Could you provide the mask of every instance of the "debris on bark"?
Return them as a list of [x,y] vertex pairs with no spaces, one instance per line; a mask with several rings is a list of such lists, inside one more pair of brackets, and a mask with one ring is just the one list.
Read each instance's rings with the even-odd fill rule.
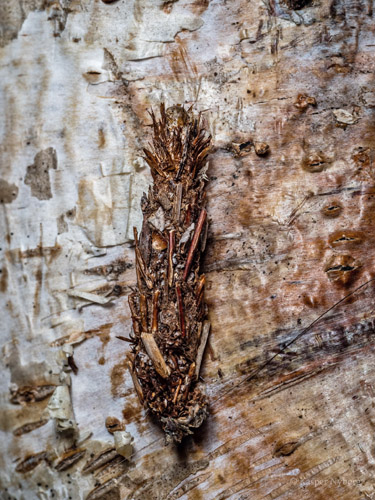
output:
[[303,93],[304,94],[299,94],[295,103],[294,104],[295,107],[303,111],[307,109],[309,105],[315,107],[317,104],[315,97],[309,96],[308,95]]
[[255,143],[254,147],[255,149],[256,154],[259,156],[264,156],[268,154],[270,150],[270,148],[268,144],[261,142],[259,143]]
[[179,442],[201,424],[208,414],[206,397],[197,386],[200,365],[209,330],[209,324],[205,320],[207,308],[203,300],[205,277],[199,274],[200,256],[204,248],[208,222],[205,207],[205,167],[211,139],[201,124],[201,116],[196,117],[190,110],[186,111],[182,106],[175,106],[166,110],[163,103],[160,108],[160,120],[151,112],[154,136],[152,146],[144,151],[153,176],[154,184],[142,199],[143,224],[140,237],[134,229],[137,279],[137,291],[128,296],[133,322],[132,352],[127,363],[139,398],[161,424],[167,436],[167,440]]

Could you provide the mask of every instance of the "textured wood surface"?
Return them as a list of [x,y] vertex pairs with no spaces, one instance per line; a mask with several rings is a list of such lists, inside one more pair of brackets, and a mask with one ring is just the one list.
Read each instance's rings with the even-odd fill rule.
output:
[[[375,184],[374,179],[375,38],[373,1],[189,1],[62,1],[50,3],[8,1],[1,6],[1,165],[0,186],[2,323],[0,478],[3,498],[116,499],[328,499],[361,500],[374,498],[374,281],[360,287],[375,276],[374,223]],[[126,298],[136,280],[131,227],[140,224],[140,198],[150,179],[141,151],[152,132],[147,109],[163,101],[168,105],[187,103],[204,112],[214,142],[208,170],[207,209],[210,225],[204,266],[211,333],[201,369],[210,402],[210,415],[198,432],[180,445],[165,446],[162,432],[142,410],[126,367],[126,345],[115,336],[128,336],[132,325]],[[131,461],[120,455],[105,424],[108,417],[134,437]],[[303,331],[328,310],[309,330]]]

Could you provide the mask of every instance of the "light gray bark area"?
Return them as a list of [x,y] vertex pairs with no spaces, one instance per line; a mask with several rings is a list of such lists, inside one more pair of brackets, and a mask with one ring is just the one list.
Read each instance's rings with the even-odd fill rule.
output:
[[[1,354],[0,480],[1,498],[20,499],[276,499],[369,499],[374,497],[374,284],[361,285],[375,277],[374,222],[374,178],[375,38],[372,0],[299,2],[299,10],[293,10],[293,1],[197,0],[40,1],[10,0],[0,6],[0,164],[0,246]],[[181,446],[164,446],[164,436],[140,406],[124,361],[128,346],[115,335],[130,336],[131,326],[127,297],[135,280],[132,228],[141,224],[140,200],[151,179],[141,153],[150,138],[149,107],[157,108],[162,100],[168,106],[183,102],[203,112],[215,146],[209,161],[208,207],[210,226],[205,263],[211,332],[202,368],[212,413],[201,429]],[[131,460],[120,455],[104,423],[108,416],[119,418],[134,439]],[[305,334],[303,329],[352,292]],[[263,156],[264,142],[270,151]]]

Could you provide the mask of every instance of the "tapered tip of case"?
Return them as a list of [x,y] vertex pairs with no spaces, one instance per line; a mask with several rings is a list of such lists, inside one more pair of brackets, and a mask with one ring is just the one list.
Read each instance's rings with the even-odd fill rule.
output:
[[186,436],[193,434],[194,430],[201,426],[208,415],[208,409],[207,405],[196,404],[195,406],[191,408],[187,417],[174,418],[170,417],[162,417],[161,420],[166,436],[166,444],[173,442],[176,443],[180,443],[182,439]]

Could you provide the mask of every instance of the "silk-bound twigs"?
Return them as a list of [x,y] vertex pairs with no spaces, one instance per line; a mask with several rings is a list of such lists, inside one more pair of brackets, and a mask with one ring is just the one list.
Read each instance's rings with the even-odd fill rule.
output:
[[205,209],[205,168],[211,140],[201,123],[200,117],[180,106],[175,106],[166,110],[162,103],[158,120],[152,111],[153,141],[149,148],[144,150],[145,158],[151,169],[154,184],[142,198],[143,225],[140,234],[134,229],[137,282],[137,290],[128,297],[134,326],[131,344],[132,353],[128,356],[128,365],[139,399],[159,421],[169,440],[180,442],[184,436],[192,433],[194,428],[199,427],[207,415],[207,401],[198,384],[199,372],[210,326],[206,320],[207,308],[203,298],[205,278],[199,274],[200,259],[207,232],[207,213]]

